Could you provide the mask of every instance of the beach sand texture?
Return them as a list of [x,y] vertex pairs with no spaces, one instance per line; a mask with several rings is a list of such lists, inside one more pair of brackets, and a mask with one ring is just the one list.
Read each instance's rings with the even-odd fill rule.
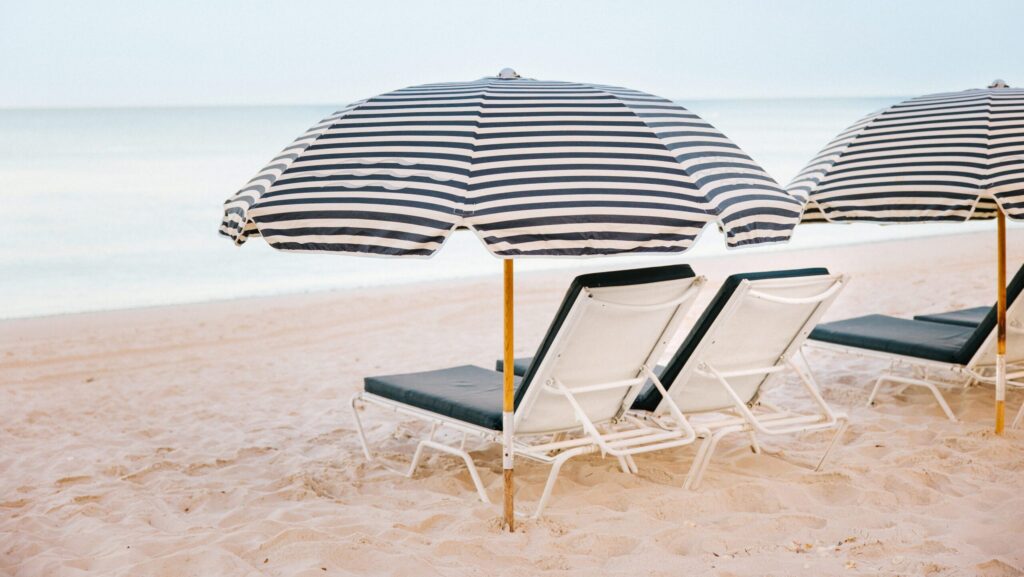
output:
[[[992,388],[947,389],[947,399],[964,423],[947,422],[926,390],[884,391],[876,408],[863,406],[871,381],[884,364],[820,353],[809,355],[827,401],[850,414],[851,425],[823,472],[810,471],[830,433],[763,438],[764,455],[753,455],[741,436],[725,440],[698,491],[681,489],[695,446],[638,457],[639,475],[624,475],[613,458],[583,457],[566,465],[544,520],[522,520],[515,535],[501,533],[498,506],[479,503],[461,460],[433,453],[412,480],[389,471],[406,463],[424,426],[370,407],[365,412],[368,436],[383,460],[368,464],[362,456],[347,402],[365,375],[429,369],[467,363],[490,367],[501,352],[500,279],[486,279],[0,322],[0,574],[24,576],[475,575],[1022,575],[1024,565],[1024,429],[992,434]],[[727,259],[693,261],[694,268],[712,280],[690,317],[694,319],[727,273],[820,265],[854,276],[827,319],[877,312],[904,316],[988,303],[994,299],[994,234],[988,233],[781,253],[739,252]],[[517,353],[533,353],[572,273],[523,274],[518,281]],[[493,500],[501,495],[500,452],[497,446],[469,443]],[[532,507],[541,490],[547,467],[518,462],[519,504]],[[766,394],[780,404],[809,407],[793,379]],[[1024,259],[1024,231],[1013,229],[1009,237],[1011,273]],[[1024,391],[1008,391],[1009,418],[1024,400]]]

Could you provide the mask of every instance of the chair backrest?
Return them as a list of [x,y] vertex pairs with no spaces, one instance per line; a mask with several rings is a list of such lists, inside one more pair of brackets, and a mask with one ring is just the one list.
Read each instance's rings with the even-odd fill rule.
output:
[[[1011,363],[1024,362],[1024,306],[1021,302],[1024,298],[1019,298],[1024,290],[1024,265],[1016,273],[1007,286],[1007,361]],[[983,366],[995,365],[997,310],[995,304],[961,350],[960,359],[963,364]]]
[[645,381],[641,368],[646,364],[652,368],[666,347],[703,282],[687,264],[581,275],[574,280],[517,392],[515,422],[517,434],[553,432],[578,428],[582,425],[570,400],[556,389],[560,386],[573,391],[573,396],[589,420],[596,424],[607,422],[622,414],[628,407]]
[[[831,274],[823,268],[806,269],[732,275],[728,278],[661,375],[661,379],[669,394],[684,413],[714,411],[735,407],[734,399],[710,371],[714,370],[727,375],[728,382],[744,404],[755,400],[761,387],[772,374],[769,369],[781,367],[800,347],[845,284],[845,277]],[[665,405],[657,392],[655,398],[646,400],[648,407]]]

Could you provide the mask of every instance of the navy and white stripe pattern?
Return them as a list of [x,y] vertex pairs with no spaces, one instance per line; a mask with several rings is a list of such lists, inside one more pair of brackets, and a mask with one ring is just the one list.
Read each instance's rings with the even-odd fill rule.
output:
[[993,218],[999,206],[1009,218],[1024,219],[1024,90],[1009,88],[999,80],[989,88],[917,97],[869,115],[838,135],[801,172],[787,188],[791,194],[809,197],[803,221],[869,221],[887,223],[923,221],[963,221],[969,218]]
[[503,71],[503,75],[470,82],[433,84],[402,89],[351,105],[322,121],[286,149],[227,203],[220,232],[240,243],[259,233],[276,249],[370,255],[430,256],[456,227],[474,229],[492,253],[500,257],[597,255],[636,252],[677,252],[687,249],[709,221],[721,224],[731,246],[788,240],[805,200],[786,193],[738,147],[697,115],[667,100],[636,91],[601,85],[521,79]]

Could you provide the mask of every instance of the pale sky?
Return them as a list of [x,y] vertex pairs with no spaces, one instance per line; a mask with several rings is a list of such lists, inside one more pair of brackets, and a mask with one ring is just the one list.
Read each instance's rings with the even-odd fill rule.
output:
[[0,0],[0,107],[202,105],[323,103],[338,105],[411,84],[480,78],[509,65],[527,77],[624,85],[674,99],[824,96],[908,95],[985,86],[996,77],[1024,86],[1024,3],[1018,0],[960,1],[645,1],[589,2],[395,1],[113,1],[69,2]]

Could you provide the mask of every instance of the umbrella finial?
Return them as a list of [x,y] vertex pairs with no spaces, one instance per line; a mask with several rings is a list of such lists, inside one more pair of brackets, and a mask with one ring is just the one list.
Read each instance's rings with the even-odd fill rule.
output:
[[1009,88],[1009,86],[1004,80],[1000,79],[996,79],[987,87],[991,89],[994,88]]
[[503,79],[517,79],[521,77],[514,69],[506,67],[501,70],[498,75],[498,78]]

